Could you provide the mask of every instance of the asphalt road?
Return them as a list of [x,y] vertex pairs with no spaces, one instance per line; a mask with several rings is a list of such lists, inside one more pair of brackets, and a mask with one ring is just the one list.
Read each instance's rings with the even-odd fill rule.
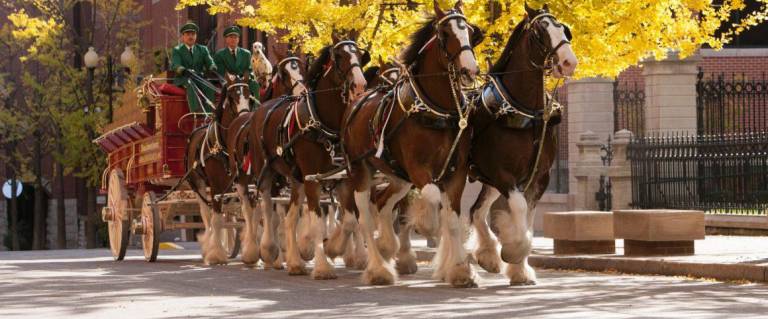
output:
[[726,283],[682,278],[539,270],[539,285],[510,288],[504,276],[480,272],[479,289],[453,289],[430,278],[431,270],[425,263],[417,274],[403,277],[397,285],[386,287],[371,287],[360,284],[360,272],[346,270],[337,260],[338,280],[315,281],[306,276],[292,278],[282,271],[245,268],[239,261],[226,266],[206,267],[194,250],[162,251],[158,262],[150,264],[143,261],[135,249],[124,262],[112,262],[106,250],[65,250],[32,252],[0,252],[0,318],[30,317],[35,318],[67,317],[110,318],[205,318],[209,317],[282,318],[339,318],[362,317],[395,318],[463,317],[486,318],[535,317],[579,318],[596,317],[668,317],[681,318],[763,317],[768,316],[768,286],[761,284]]

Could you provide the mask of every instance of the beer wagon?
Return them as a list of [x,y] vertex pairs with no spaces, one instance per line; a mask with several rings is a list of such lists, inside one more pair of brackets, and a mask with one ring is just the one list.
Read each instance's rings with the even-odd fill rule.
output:
[[[114,120],[105,127],[102,135],[94,140],[107,155],[107,165],[102,178],[102,187],[107,193],[107,204],[102,211],[102,220],[108,224],[110,250],[115,260],[122,260],[125,255],[131,234],[140,236],[145,259],[151,262],[156,260],[159,248],[159,236],[163,231],[174,230],[203,229],[204,225],[199,221],[199,205],[194,193],[187,188],[172,189],[186,173],[184,159],[188,136],[195,128],[207,124],[208,119],[200,114],[191,114],[184,95],[164,95],[159,87],[168,79],[154,79],[150,77],[142,85],[140,90],[125,93],[122,107],[115,109]],[[239,204],[234,200],[224,206],[225,220],[225,235],[222,240],[230,258],[234,258],[239,250],[238,230],[241,226]]]

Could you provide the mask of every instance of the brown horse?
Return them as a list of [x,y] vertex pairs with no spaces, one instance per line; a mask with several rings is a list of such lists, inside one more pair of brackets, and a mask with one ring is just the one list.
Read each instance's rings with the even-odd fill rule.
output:
[[[323,243],[326,231],[325,212],[319,208],[320,186],[318,182],[306,180],[305,177],[331,170],[335,167],[333,157],[343,114],[349,100],[362,93],[365,83],[361,68],[366,62],[355,41],[357,34],[352,33],[349,39],[344,40],[334,32],[332,38],[333,44],[322,49],[320,54],[309,70],[308,75],[310,92],[288,102],[260,108],[254,115],[254,124],[249,133],[249,144],[261,146],[252,154],[253,172],[260,176],[257,180],[258,191],[262,196],[262,207],[266,217],[272,214],[271,194],[274,180],[279,175],[286,179],[291,191],[289,211],[285,221],[286,261],[289,274],[295,275],[306,274],[304,258],[314,255],[313,279],[336,279],[335,272],[326,255]],[[303,212],[308,215],[310,232],[297,236],[296,232],[300,209],[306,195],[308,209]],[[332,246],[338,246],[340,252],[347,244],[340,240]],[[309,243],[300,250],[298,241]]]
[[250,92],[248,86],[248,76],[241,78],[226,74],[223,90],[223,94],[213,114],[213,121],[209,124],[194,131],[190,135],[185,156],[188,183],[197,196],[205,229],[204,233],[200,237],[202,254],[205,264],[226,264],[228,257],[222,245],[223,227],[224,222],[222,211],[222,198],[216,195],[224,193],[230,186],[229,177],[231,168],[224,144],[227,129],[235,118],[240,114],[249,110]]
[[388,88],[395,84],[400,76],[400,68],[389,62],[385,62],[379,57],[379,64],[368,68],[364,71],[364,76],[367,83],[367,89],[370,90],[380,88]]
[[557,108],[545,107],[550,101],[545,94],[544,77],[551,72],[555,77],[570,76],[574,71],[578,62],[570,46],[570,31],[548,12],[546,6],[540,10],[534,10],[526,6],[527,17],[516,26],[500,58],[491,68],[488,82],[478,93],[477,116],[473,116],[474,133],[472,143],[470,177],[484,183],[481,192],[471,209],[470,217],[477,232],[478,244],[475,255],[480,265],[489,272],[500,272],[500,263],[496,240],[492,239],[486,220],[490,207],[500,194],[504,196],[510,209],[500,213],[492,220],[501,242],[501,259],[508,264],[506,272],[511,284],[534,284],[536,279],[535,272],[526,262],[531,249],[532,231],[534,207],[545,191],[549,180],[549,170],[556,156],[557,148],[555,125],[560,121]]
[[[393,228],[393,208],[414,185],[434,203],[442,202],[443,237],[436,276],[456,286],[470,286],[474,284],[470,267],[459,238],[458,219],[459,204],[467,173],[467,157],[470,145],[470,136],[467,130],[468,106],[463,98],[461,87],[471,82],[479,72],[472,48],[482,37],[480,32],[468,24],[462,12],[460,0],[449,12],[443,12],[435,0],[434,5],[435,16],[414,34],[410,46],[402,53],[402,60],[408,70],[389,93],[370,96],[354,102],[347,112],[346,123],[342,131],[342,139],[350,169],[349,173],[368,251],[368,263],[362,279],[366,284],[392,284],[397,278],[390,261],[399,247]],[[374,205],[370,204],[373,175],[377,169],[389,177],[389,185]],[[373,240],[376,222],[372,219],[376,210],[379,216],[379,241]]]
[[[270,268],[282,269],[282,263],[277,260],[279,255],[274,230],[279,220],[270,215],[264,217],[265,225],[271,225],[275,227],[265,227],[261,235],[263,239],[259,244],[259,225],[262,220],[262,212],[258,207],[254,197],[249,193],[248,187],[255,179],[248,154],[259,146],[248,144],[247,134],[254,124],[253,118],[254,112],[247,112],[242,114],[232,121],[228,130],[226,139],[232,176],[237,194],[242,204],[242,210],[245,221],[244,230],[242,234],[242,261],[248,265],[256,264],[261,256],[265,263],[265,268]],[[267,93],[262,99],[262,108],[270,108],[276,103],[287,100],[282,95],[298,96],[306,90],[303,84],[304,79],[300,59],[290,53],[285,56],[278,54],[279,59],[266,91]]]

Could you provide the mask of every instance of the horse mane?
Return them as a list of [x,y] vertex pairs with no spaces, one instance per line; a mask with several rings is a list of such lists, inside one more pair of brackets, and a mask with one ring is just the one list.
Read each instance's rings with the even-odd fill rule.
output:
[[513,51],[522,37],[524,29],[525,23],[527,20],[527,18],[518,23],[508,40],[506,45],[498,59],[489,70],[492,73],[504,72]]
[[329,45],[320,50],[318,58],[314,60],[307,74],[309,88],[315,89],[317,83],[324,73],[325,71],[325,66],[330,59],[332,45]]
[[426,21],[424,22],[420,29],[411,35],[411,44],[402,51],[401,56],[401,61],[406,65],[411,65],[416,62],[419,55],[419,52],[429,40],[431,40],[434,35],[434,28],[433,24],[436,17],[431,17]]
[[363,75],[366,81],[370,83],[377,75],[380,69],[380,66],[371,66],[364,71]]

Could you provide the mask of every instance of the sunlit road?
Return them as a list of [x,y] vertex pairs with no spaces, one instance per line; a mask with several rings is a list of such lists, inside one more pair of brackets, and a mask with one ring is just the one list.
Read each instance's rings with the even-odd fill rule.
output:
[[162,251],[158,263],[146,263],[139,255],[140,251],[132,250],[126,261],[113,263],[106,250],[68,250],[32,252],[0,252],[0,318],[33,317],[152,318],[209,317],[284,318],[289,317],[308,318],[325,317],[334,318],[367,317],[387,318],[468,317],[480,318],[541,317],[573,318],[602,317],[764,317],[768,315],[768,286],[761,284],[737,284],[676,278],[539,270],[540,283],[536,286],[508,287],[505,277],[480,271],[479,289],[453,289],[430,278],[431,270],[424,264],[416,275],[402,276],[398,285],[386,287],[370,287],[360,284],[360,272],[343,269],[342,261],[337,261],[339,279],[330,281],[315,281],[306,276],[290,277],[283,271],[267,271],[247,268],[237,261],[227,266],[205,267],[194,250]]

